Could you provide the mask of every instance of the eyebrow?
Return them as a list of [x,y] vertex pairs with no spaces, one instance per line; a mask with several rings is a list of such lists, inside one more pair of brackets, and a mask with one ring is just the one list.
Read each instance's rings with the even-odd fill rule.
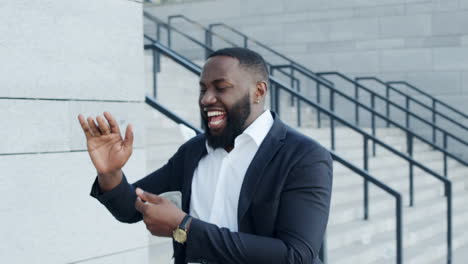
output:
[[[213,80],[211,83],[215,85],[223,82],[227,82],[230,83],[229,81],[223,78],[221,78],[219,79]],[[201,81],[199,82],[200,86],[206,86],[204,82]]]

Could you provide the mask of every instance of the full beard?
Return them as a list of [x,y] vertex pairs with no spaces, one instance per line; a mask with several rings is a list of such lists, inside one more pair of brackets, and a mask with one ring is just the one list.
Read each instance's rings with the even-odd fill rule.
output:
[[208,120],[204,114],[202,114],[203,126],[206,136],[208,145],[213,149],[220,148],[229,148],[234,146],[234,139],[238,136],[243,132],[245,123],[251,112],[250,101],[250,97],[248,93],[247,94],[236,103],[235,103],[231,109],[226,109],[227,116],[226,121],[227,123],[223,130],[221,134],[217,135],[212,135],[209,127],[208,126]]

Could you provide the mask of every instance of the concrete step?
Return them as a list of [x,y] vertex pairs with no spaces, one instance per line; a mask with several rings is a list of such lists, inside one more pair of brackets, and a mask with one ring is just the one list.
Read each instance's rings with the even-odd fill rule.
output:
[[[329,224],[333,226],[334,225],[341,224],[363,218],[363,213],[364,211],[362,202],[357,202],[353,204],[337,204],[332,206],[330,214],[334,216],[329,218]],[[383,219],[394,214],[395,204],[395,197],[388,195],[388,199],[373,199],[369,200],[369,211],[370,217],[385,217],[381,219]],[[443,200],[445,201],[443,196],[439,196],[435,195],[435,197],[429,200],[418,200],[414,207],[415,209],[419,210],[420,208],[425,206],[433,200],[436,201]],[[445,210],[446,208],[445,202],[438,203],[434,202],[432,210]],[[463,190],[458,192],[464,194]],[[390,212],[390,215],[386,215],[386,214]],[[454,204],[453,209],[456,208]],[[459,204],[463,204],[463,200],[462,202]],[[420,212],[424,214],[424,211]],[[459,202],[460,199],[457,198]],[[454,203],[456,203],[454,198]]]
[[[329,236],[328,241],[330,263],[394,263],[395,249],[395,227],[394,216],[389,216],[381,215],[372,219],[367,227],[360,222],[353,227],[351,223],[335,227],[331,227],[328,231]],[[424,247],[431,241],[439,241],[436,243],[444,245],[446,239],[436,239],[439,237],[444,238],[446,229],[445,218],[446,210],[435,210],[434,204],[440,204],[442,201],[429,201],[426,207],[422,205],[418,208],[405,208],[404,213],[404,231],[403,243],[405,250],[405,256],[414,251],[413,248]],[[453,214],[453,224],[454,228],[460,228],[468,223],[468,208],[464,202],[467,196],[466,194],[461,198],[454,199],[454,207],[462,208],[461,213]],[[381,219],[392,219],[389,221]],[[378,224],[373,224],[376,222],[382,222]],[[433,221],[426,221],[429,219]],[[345,236],[339,234],[346,234]],[[420,254],[412,253],[416,255]]]
[[[401,175],[409,175],[409,164],[407,161],[393,157],[382,157],[384,158],[370,160],[368,164],[369,170],[368,168],[369,173],[379,179],[384,179],[388,177],[393,177]],[[442,176],[443,163],[434,157],[428,156],[426,158],[421,160],[421,163],[436,173],[438,173]],[[468,175],[468,169],[466,166],[455,163],[448,163],[448,174],[449,178],[463,172]],[[355,174],[348,169],[348,168],[337,163],[334,167],[334,171],[335,175],[339,175],[343,174],[346,175]],[[347,159],[352,162],[358,167],[363,168],[363,161],[358,159]],[[430,174],[417,167],[415,164],[413,170],[414,174]]]
[[[357,202],[360,206],[363,200],[364,192],[363,180],[360,179],[349,185],[334,185],[332,195],[332,206],[338,206],[336,205],[346,204],[350,207],[355,206]],[[426,200],[438,197],[442,197],[444,193],[444,189],[443,184],[432,181],[423,181],[420,179],[415,179],[415,184],[413,192],[414,198],[414,203],[417,204]],[[395,188],[403,197],[403,203],[408,206],[409,202],[409,188],[408,179],[404,177],[400,177],[384,182],[390,186]],[[369,192],[368,196],[370,201],[381,200],[387,200],[391,196],[371,183],[369,183]],[[465,191],[464,181],[459,182],[453,182],[452,191]]]
[[[412,244],[406,249],[405,258],[405,263],[415,264],[438,263],[446,263],[447,243],[446,245],[447,238],[446,229],[443,227],[442,232],[438,232],[437,235],[433,236],[428,239],[424,240],[424,243]],[[463,212],[453,216],[452,247],[452,251],[456,250],[467,245],[468,245],[468,233],[466,229],[468,225],[468,208],[465,207]],[[456,264],[461,264],[466,262],[466,258],[465,261],[461,263],[453,263]]]
[[[409,182],[409,175],[407,167],[397,167],[393,168],[378,168],[370,171],[369,173],[375,178],[385,183],[389,183],[401,181],[405,182]],[[334,187],[340,188],[341,187],[345,188],[349,186],[351,188],[358,183],[362,182],[360,175],[355,177],[355,173],[351,171],[344,171],[342,172],[334,172],[335,178],[334,183]],[[419,169],[414,169],[413,178],[415,185],[420,184],[431,183],[438,184],[443,182],[430,174],[423,171]],[[449,169],[451,173],[448,179],[452,181],[455,180],[467,180],[467,169],[458,165],[457,167],[450,167]]]

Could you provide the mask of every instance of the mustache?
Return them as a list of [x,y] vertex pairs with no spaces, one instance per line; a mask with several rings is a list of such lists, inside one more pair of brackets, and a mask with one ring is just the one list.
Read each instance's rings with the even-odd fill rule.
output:
[[[208,143],[213,149],[218,148],[225,148],[231,146],[233,146],[235,138],[243,132],[245,123],[251,111],[249,94],[247,93],[245,96],[229,108],[219,107],[211,106],[213,107],[201,107],[202,117],[202,125],[205,131]],[[208,126],[208,118],[205,111],[202,110],[206,109],[210,109],[217,110],[222,109],[226,114],[227,123],[225,127],[220,135],[212,135],[210,130]]]

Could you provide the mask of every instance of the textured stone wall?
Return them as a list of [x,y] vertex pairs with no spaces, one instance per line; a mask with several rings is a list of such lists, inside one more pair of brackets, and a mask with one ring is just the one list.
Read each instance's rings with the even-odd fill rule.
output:
[[2,122],[0,152],[0,193],[2,200],[0,207],[0,255],[3,263],[67,263],[79,261],[83,263],[127,263],[131,260],[147,264],[149,256],[148,247],[151,242],[143,224],[128,225],[117,222],[103,206],[88,195],[96,172],[86,151],[85,138],[77,120],[78,113],[95,116],[107,110],[115,115],[123,131],[129,122],[135,126],[135,151],[124,169],[132,182],[146,173],[143,127],[144,95],[144,83],[141,3],[127,0],[80,1],[68,0],[28,1],[20,0],[0,2],[0,118]]

